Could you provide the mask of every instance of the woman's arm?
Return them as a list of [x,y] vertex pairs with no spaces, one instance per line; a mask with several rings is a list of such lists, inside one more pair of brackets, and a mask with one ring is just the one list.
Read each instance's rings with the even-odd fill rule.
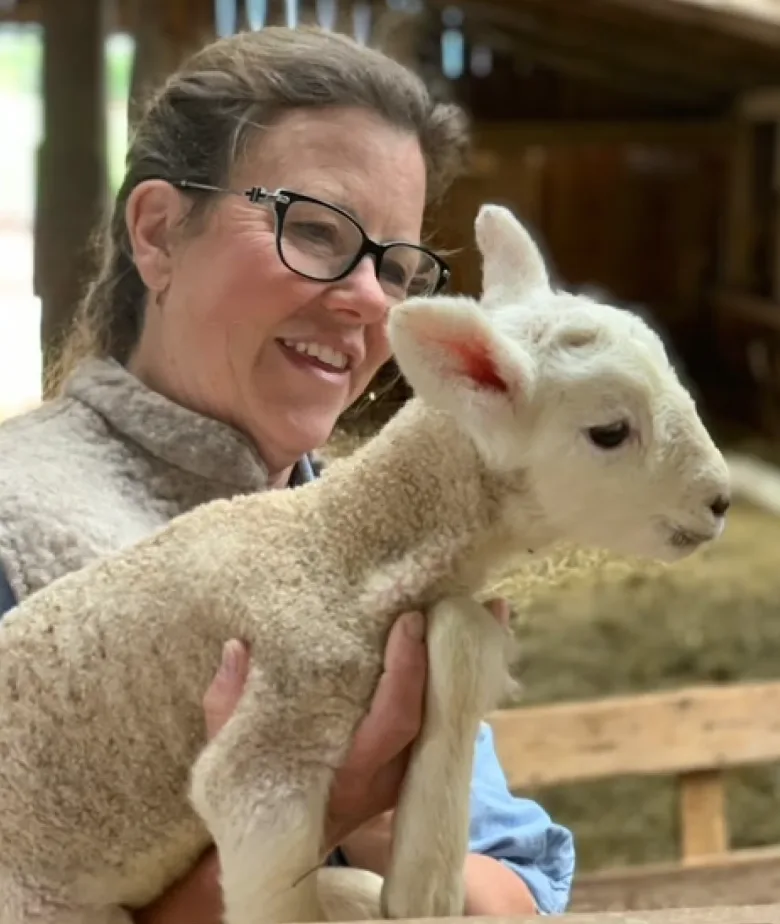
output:
[[[490,857],[512,875],[522,880],[533,896],[537,910],[545,914],[558,914],[565,911],[569,900],[575,865],[574,838],[568,829],[552,821],[547,813],[533,800],[512,796],[495,750],[492,729],[483,722],[476,744],[471,800],[470,849],[472,853]],[[476,907],[490,905],[491,900],[486,885],[483,894],[482,877],[475,869],[472,879],[471,903]],[[500,880],[508,883],[507,877],[494,870],[496,885]],[[483,863],[483,873],[490,867]],[[492,912],[478,911],[484,915]]]

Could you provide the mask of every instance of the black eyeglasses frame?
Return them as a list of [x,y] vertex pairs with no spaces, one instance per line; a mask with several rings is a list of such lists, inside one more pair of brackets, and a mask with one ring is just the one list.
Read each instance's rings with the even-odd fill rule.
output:
[[[241,196],[253,204],[270,203],[273,208],[275,223],[275,240],[277,253],[284,266],[297,275],[317,282],[336,282],[348,277],[366,255],[373,257],[377,277],[381,269],[382,261],[387,251],[396,246],[411,247],[429,256],[438,266],[440,274],[434,289],[429,295],[435,295],[443,289],[451,277],[451,268],[441,257],[425,247],[405,241],[392,241],[380,244],[370,238],[356,219],[342,208],[317,198],[284,188],[272,191],[264,187],[256,186],[240,191],[183,179],[168,181],[174,187],[184,191],[188,190]],[[285,217],[290,206],[297,202],[306,202],[325,207],[344,217],[357,229],[361,236],[361,245],[351,261],[344,270],[335,276],[321,277],[309,275],[291,266],[283,255],[282,236]]]

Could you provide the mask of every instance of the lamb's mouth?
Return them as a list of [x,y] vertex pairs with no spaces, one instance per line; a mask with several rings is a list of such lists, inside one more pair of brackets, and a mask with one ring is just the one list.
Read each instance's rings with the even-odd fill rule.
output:
[[683,550],[696,548],[712,540],[714,535],[697,532],[671,523],[668,524],[669,536],[669,544],[673,547],[677,549]]

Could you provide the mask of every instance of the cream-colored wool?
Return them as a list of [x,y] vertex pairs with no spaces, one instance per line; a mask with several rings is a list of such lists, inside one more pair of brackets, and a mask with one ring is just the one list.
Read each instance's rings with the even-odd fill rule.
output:
[[[469,784],[476,727],[505,684],[506,633],[473,599],[488,576],[520,554],[540,554],[559,538],[672,561],[720,535],[729,488],[727,468],[652,332],[627,312],[552,290],[536,246],[507,210],[486,205],[476,220],[477,241],[484,256],[484,300],[442,296],[411,301],[392,310],[389,325],[395,357],[417,394],[375,438],[309,485],[204,504],[129,548],[54,581],[10,612],[0,630],[0,924],[129,924],[125,907],[148,904],[188,868],[212,839],[220,851],[227,924],[377,917],[384,915],[418,917],[462,913],[461,871],[467,847]],[[316,869],[323,859],[322,829],[329,785],[378,682],[387,630],[401,610],[428,608],[430,676],[425,725],[399,805],[393,857],[387,880],[352,869]],[[244,698],[222,731],[206,747],[201,702],[228,637],[247,639],[254,659]]]

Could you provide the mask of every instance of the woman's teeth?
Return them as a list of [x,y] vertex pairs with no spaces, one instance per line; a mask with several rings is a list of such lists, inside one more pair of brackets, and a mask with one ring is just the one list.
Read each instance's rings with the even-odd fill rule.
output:
[[297,342],[282,339],[282,343],[289,348],[294,350],[299,353],[310,356],[325,364],[330,366],[339,371],[343,371],[347,368],[349,360],[346,354],[342,353],[327,346],[313,342]]

